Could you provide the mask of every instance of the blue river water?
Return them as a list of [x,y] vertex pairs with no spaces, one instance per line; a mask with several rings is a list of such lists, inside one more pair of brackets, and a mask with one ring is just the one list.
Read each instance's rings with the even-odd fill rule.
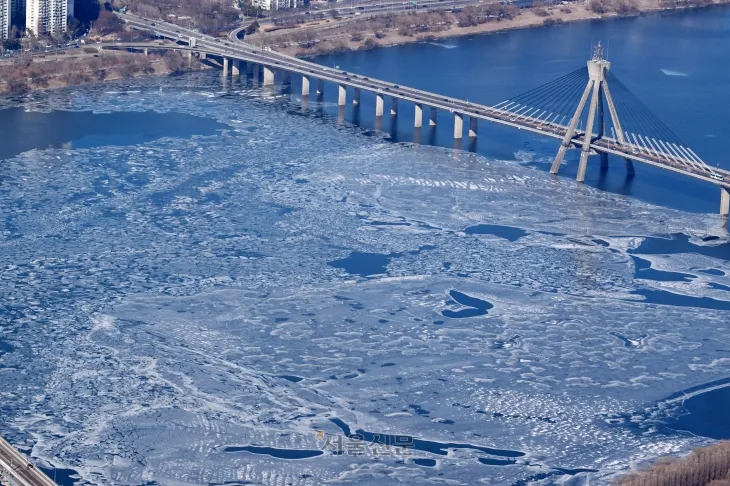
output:
[[[730,62],[728,35],[730,31],[730,14],[726,6],[706,10],[603,21],[595,21],[406,45],[395,48],[342,53],[321,57],[316,60],[325,65],[467,100],[488,105],[494,105],[565,75],[582,66],[591,54],[592,46],[601,41],[612,64],[611,71],[665,124],[712,166],[730,168],[724,136],[730,129],[730,119],[718,107],[730,104],[730,95],[717,68]],[[611,157],[609,173],[601,174],[594,159],[586,183],[601,189],[637,197],[653,203],[704,212],[717,211],[720,199],[707,197],[710,190],[706,185],[666,175],[663,171],[645,166],[637,167],[643,177],[627,181],[623,161]],[[512,158],[516,146],[522,146],[524,160],[534,163],[545,171],[556,150],[556,142],[523,134],[514,130],[484,123],[475,144],[463,141],[463,147],[496,158]],[[413,141],[412,108],[408,105],[394,123],[386,118],[383,129],[392,132],[396,140]],[[425,130],[421,136],[422,143],[453,144],[451,114],[441,112],[438,119],[439,128],[432,133]],[[365,106],[358,118],[361,125],[375,127],[372,96],[366,96]],[[574,178],[577,168],[577,153],[571,153],[562,174]],[[328,99],[335,100],[336,90],[330,90]]]
[[[322,102],[311,98],[305,108],[296,90],[264,89],[251,80],[222,80],[218,72],[135,79],[0,99],[0,432],[61,484],[420,484],[444,480],[454,484],[607,484],[631,466],[730,437],[726,414],[730,375],[730,243],[725,222],[717,215],[718,189],[639,165],[632,180],[617,159],[603,176],[592,159],[586,184],[575,183],[576,155],[571,152],[559,177],[547,173],[557,142],[482,123],[477,141],[453,145],[449,113],[440,113],[437,128],[413,134],[411,106],[401,103],[399,116],[376,122],[372,97],[364,93],[359,110],[349,106],[341,117],[330,85]],[[609,21],[597,21],[326,56],[317,62],[491,105],[578,68],[589,55],[591,43],[602,39],[617,74],[671,129],[708,161],[729,168],[722,149],[730,123],[724,108],[730,101],[722,69],[729,57],[730,8],[717,8]]]

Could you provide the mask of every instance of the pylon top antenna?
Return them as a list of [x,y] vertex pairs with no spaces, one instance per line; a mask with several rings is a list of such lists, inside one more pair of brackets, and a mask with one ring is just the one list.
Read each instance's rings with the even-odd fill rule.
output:
[[591,60],[594,61],[604,61],[605,59],[604,53],[604,49],[602,46],[600,40],[597,45],[595,47],[593,51],[593,56]]

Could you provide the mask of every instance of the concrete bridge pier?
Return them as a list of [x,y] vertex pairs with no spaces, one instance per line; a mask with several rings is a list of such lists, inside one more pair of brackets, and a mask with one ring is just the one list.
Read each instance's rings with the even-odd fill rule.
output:
[[145,56],[148,56],[149,54],[148,48],[144,48],[144,52],[143,50]]
[[726,187],[721,187],[721,196],[720,211],[720,215],[725,216],[730,215],[730,193]]
[[254,63],[250,62],[247,62],[246,65],[246,69],[247,77],[251,76],[252,78],[254,71]]
[[255,83],[258,83],[260,79],[260,75],[261,65],[257,64],[254,64],[252,77]]
[[635,176],[635,171],[633,161],[630,159],[626,158],[625,160],[625,164],[628,176],[631,177]]
[[434,127],[432,126],[436,126],[437,114],[437,110],[434,106],[430,108],[429,121],[429,126]]
[[346,113],[346,106],[344,105],[339,105],[338,108],[338,113],[337,124],[340,125],[344,122],[345,117]]
[[416,128],[421,128],[422,126],[423,112],[422,105],[420,104],[415,104],[414,126]]
[[198,55],[200,60],[206,60],[207,56],[207,53],[203,52],[199,52]]
[[274,84],[274,71],[269,67],[264,65],[263,68],[264,72],[263,79],[263,85],[266,86],[273,86]]
[[225,78],[228,74],[229,70],[229,59],[224,57],[223,60],[223,69],[222,74]]
[[393,116],[397,115],[398,109],[398,99],[394,97],[391,97],[391,105],[390,114]]
[[361,93],[360,88],[354,88],[353,91],[353,104],[360,104],[360,95]]
[[239,77],[240,75],[240,61],[238,60],[232,60],[232,76],[235,77]]
[[458,113],[454,113],[454,139],[462,139],[463,135],[463,115]]
[[345,106],[346,104],[346,86],[341,84],[340,86],[339,84],[338,95],[338,106]]
[[192,63],[193,55],[193,51],[188,51],[187,55],[188,59],[188,61],[189,67]]
[[469,137],[472,138],[476,138],[477,136],[477,131],[478,123],[477,118],[471,117],[470,118]]
[[382,117],[383,115],[384,103],[383,96],[380,94],[376,94],[376,111],[375,116],[378,117]]
[[281,83],[281,92],[284,94],[291,94],[291,89],[292,85],[291,78],[291,72],[286,70],[281,72],[282,76]]
[[302,76],[302,97],[309,97],[310,93],[310,81],[309,77],[305,76]]

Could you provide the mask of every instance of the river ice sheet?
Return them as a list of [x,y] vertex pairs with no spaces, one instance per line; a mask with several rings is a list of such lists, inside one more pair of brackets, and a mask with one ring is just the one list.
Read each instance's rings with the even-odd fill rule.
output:
[[[326,117],[300,113],[297,105],[243,88],[222,92],[206,74],[31,96],[4,104],[21,104],[29,110],[159,111],[206,116],[228,126],[216,136],[161,140],[133,146],[33,150],[3,162],[0,198],[4,219],[0,264],[3,302],[0,359],[0,394],[3,400],[2,433],[46,463],[77,470],[84,481],[103,484],[192,484],[233,482],[261,484],[511,484],[530,478],[544,482],[602,481],[631,462],[663,453],[686,451],[703,439],[660,431],[652,425],[661,399],[679,390],[728,376],[728,262],[709,253],[642,254],[639,247],[646,237],[664,238],[681,231],[696,245],[722,245],[725,239],[716,217],[671,210],[577,184],[517,163],[431,147],[397,144]],[[329,453],[292,461],[250,451],[321,450],[323,438],[343,434],[335,418],[354,430],[411,436],[420,440],[464,446],[381,456]],[[348,262],[376,253],[385,270],[370,274],[347,271]],[[653,278],[641,278],[632,256],[650,262]],[[464,231],[482,223],[497,228],[489,235]],[[501,235],[499,227],[519,228],[514,238]],[[656,278],[656,274],[688,274],[691,278]]]

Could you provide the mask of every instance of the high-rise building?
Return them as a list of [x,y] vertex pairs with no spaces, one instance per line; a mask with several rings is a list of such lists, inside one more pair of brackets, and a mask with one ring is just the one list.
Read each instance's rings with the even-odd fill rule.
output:
[[11,23],[11,0],[0,0],[0,40],[5,39],[9,37]]
[[277,10],[300,7],[304,5],[304,0],[251,0],[252,6],[266,10]]
[[26,0],[26,29],[32,32],[37,36],[62,33],[66,31],[67,26],[68,4],[68,0]]

